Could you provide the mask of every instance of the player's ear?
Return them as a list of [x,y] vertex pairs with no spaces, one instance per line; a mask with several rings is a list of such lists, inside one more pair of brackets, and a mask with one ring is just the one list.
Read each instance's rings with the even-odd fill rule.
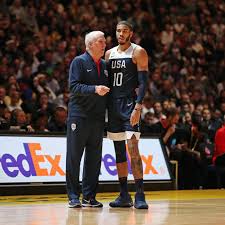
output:
[[133,31],[130,31],[130,38],[134,37],[133,36]]
[[130,35],[130,40],[132,40],[133,34],[133,32],[131,32]]

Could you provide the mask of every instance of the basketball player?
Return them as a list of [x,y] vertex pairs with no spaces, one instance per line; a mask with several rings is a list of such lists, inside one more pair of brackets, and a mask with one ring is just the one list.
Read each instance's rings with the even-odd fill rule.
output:
[[147,85],[148,65],[148,56],[145,50],[141,47],[131,42],[131,38],[133,34],[133,27],[128,21],[121,21],[117,24],[116,31],[116,35],[119,45],[107,51],[105,56],[110,78],[110,94],[108,110],[108,138],[114,141],[117,168],[120,185],[120,194],[117,199],[109,204],[112,207],[133,207],[133,200],[128,192],[127,182],[128,170],[128,166],[126,154],[126,145],[125,141],[127,141],[129,154],[130,155],[132,172],[134,177],[136,189],[134,207],[138,209],[149,209],[145,199],[143,184],[143,169],[138,147],[138,141],[140,137],[139,126],[143,98],[144,98]]

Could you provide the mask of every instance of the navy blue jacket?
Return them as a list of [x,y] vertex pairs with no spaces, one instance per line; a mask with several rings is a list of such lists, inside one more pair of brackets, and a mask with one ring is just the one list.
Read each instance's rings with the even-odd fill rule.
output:
[[96,64],[93,59],[88,52],[81,55],[74,58],[70,65],[69,74],[69,80],[70,98],[68,108],[68,118],[76,116],[83,117],[89,117],[95,119],[104,120],[105,116],[106,104],[106,96],[100,96],[95,93],[95,85],[103,85],[108,86],[108,74],[106,69],[106,65],[105,61],[101,58],[100,65],[100,75],[99,77]]

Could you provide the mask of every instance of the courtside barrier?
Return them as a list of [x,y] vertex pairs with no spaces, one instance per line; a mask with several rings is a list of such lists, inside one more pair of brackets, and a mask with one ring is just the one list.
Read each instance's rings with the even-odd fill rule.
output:
[[[0,186],[8,185],[13,186],[25,184],[34,186],[36,184],[40,185],[45,184],[52,185],[57,184],[61,184],[65,185],[66,151],[66,137],[61,135],[47,135],[7,134],[0,134]],[[152,182],[162,182],[170,183],[173,181],[168,160],[167,154],[159,137],[144,137],[140,139],[139,146],[141,156],[143,164],[144,177],[145,183]],[[118,179],[116,167],[116,163],[113,145],[112,141],[104,137],[103,144],[103,149],[101,171],[99,178],[100,183],[104,184],[111,183],[117,183]],[[132,181],[133,179],[130,162],[129,155],[127,152],[129,171],[128,180]],[[82,158],[81,167],[82,169],[83,161]],[[80,175],[82,174],[82,170],[81,168]]]

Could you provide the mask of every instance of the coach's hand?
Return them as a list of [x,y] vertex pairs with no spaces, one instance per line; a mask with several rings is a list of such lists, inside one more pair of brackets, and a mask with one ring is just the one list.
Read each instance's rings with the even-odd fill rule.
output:
[[106,86],[102,85],[97,85],[99,86],[95,86],[95,93],[96,93],[101,96],[103,96],[108,93],[110,89]]

